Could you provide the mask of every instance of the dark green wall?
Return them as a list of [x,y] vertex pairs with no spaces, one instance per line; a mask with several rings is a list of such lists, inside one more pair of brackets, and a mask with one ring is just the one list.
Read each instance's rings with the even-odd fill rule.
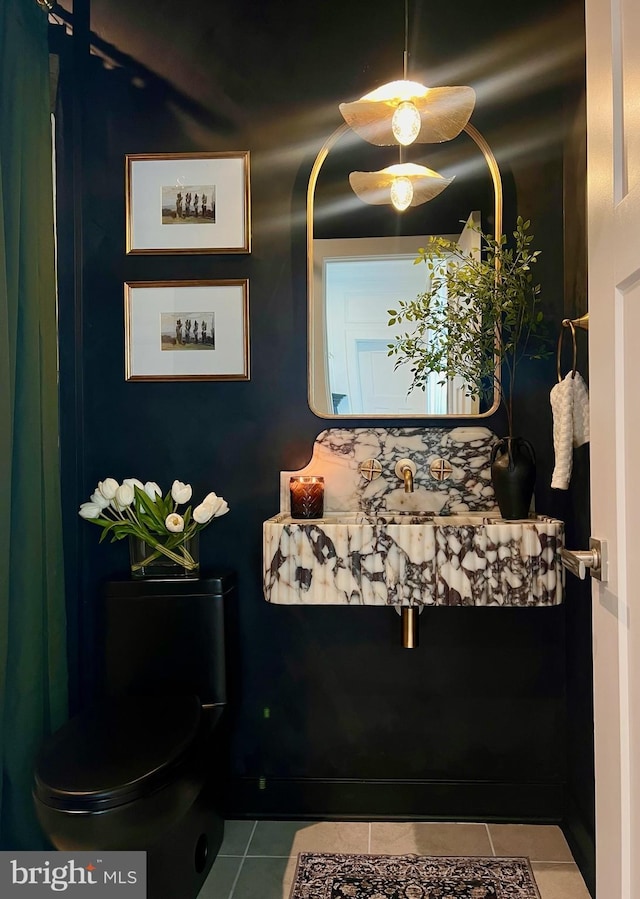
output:
[[[107,68],[84,51],[79,28],[74,52],[63,40],[59,106],[60,329],[63,444],[74,700],[77,707],[90,700],[95,682],[96,613],[102,580],[127,571],[126,546],[97,543],[97,531],[75,517],[77,506],[105,476],[150,478],[167,487],[175,477],[192,483],[196,496],[214,489],[228,500],[232,512],[205,532],[200,544],[205,569],[231,565],[239,574],[239,596],[229,620],[232,743],[229,812],[236,815],[350,815],[558,821],[564,816],[567,776],[567,709],[567,606],[546,610],[431,609],[421,615],[421,646],[414,652],[399,648],[399,617],[391,610],[268,606],[261,590],[261,524],[278,509],[278,472],[306,464],[315,435],[328,424],[310,413],[306,398],[305,191],[315,153],[340,120],[337,104],[400,74],[402,43],[401,5],[375,1],[364,4],[224,3],[190,7],[189,24],[149,18],[129,3],[133,44],[105,48],[123,66]],[[462,3],[433,15],[419,4],[412,22],[413,76],[435,83],[470,83],[479,95],[472,121],[490,142],[503,169],[508,230],[518,213],[532,219],[553,343],[564,311],[563,214],[565,124],[568,86],[580,78],[579,40],[560,37],[576,33],[575,4],[540,6],[530,13]],[[251,150],[253,247],[251,256],[125,256],[124,154],[228,150]],[[135,280],[215,279],[249,277],[252,374],[250,382],[128,383],[124,382],[123,281]],[[548,394],[554,380],[554,359],[525,365],[517,397],[517,429],[536,446],[539,463],[537,509],[554,514],[560,501],[548,487],[553,462]],[[176,78],[158,78],[130,56],[141,40],[154,70]],[[171,27],[174,35],[169,61],[157,35]],[[577,697],[589,691],[589,670],[578,675]],[[500,412],[487,422],[500,434],[505,426]],[[193,91],[175,89],[193,74]]]

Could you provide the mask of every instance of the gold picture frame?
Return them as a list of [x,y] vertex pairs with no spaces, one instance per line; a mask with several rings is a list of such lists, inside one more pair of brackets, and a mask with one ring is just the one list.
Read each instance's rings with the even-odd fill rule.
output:
[[125,282],[125,381],[215,381],[250,380],[249,341],[248,279],[206,281],[151,281]]
[[230,151],[210,153],[128,154],[125,158],[126,215],[126,254],[178,254],[251,253],[250,200],[250,151]]

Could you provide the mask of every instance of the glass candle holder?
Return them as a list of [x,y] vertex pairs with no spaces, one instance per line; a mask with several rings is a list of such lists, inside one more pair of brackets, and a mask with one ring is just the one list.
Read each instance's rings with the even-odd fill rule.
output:
[[290,478],[290,492],[291,518],[304,519],[322,518],[324,508],[324,478],[316,476],[298,476]]

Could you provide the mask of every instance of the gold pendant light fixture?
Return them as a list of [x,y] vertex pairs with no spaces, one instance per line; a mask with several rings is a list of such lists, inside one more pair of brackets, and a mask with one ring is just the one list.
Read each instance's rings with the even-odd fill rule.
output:
[[352,172],[349,176],[349,182],[353,190],[360,199],[372,205],[387,205],[391,202],[398,211],[403,211],[411,206],[418,206],[436,197],[452,182],[453,178],[447,179],[436,172],[424,166],[411,163],[399,163],[376,172]]
[[399,145],[400,162],[377,172],[352,172],[349,177],[351,187],[360,199],[374,205],[391,204],[399,211],[427,202],[443,191],[452,181],[423,166],[404,162],[403,148],[414,143],[438,143],[454,139],[467,125],[475,104],[475,91],[469,86],[429,88],[407,78],[408,60],[408,0],[405,0],[405,45],[403,59],[403,79],[385,84],[355,101],[340,104],[339,109],[346,123],[364,140],[378,146]]
[[475,104],[475,90],[467,86],[430,88],[406,79],[389,83],[365,95],[358,101],[340,104],[339,109],[347,124],[366,141],[379,146],[386,146],[398,143],[404,146],[414,143],[436,143],[451,140],[461,132],[469,120]]

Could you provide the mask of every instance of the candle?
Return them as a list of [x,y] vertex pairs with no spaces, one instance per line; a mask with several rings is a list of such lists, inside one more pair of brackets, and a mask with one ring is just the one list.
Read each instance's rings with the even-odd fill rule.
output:
[[322,517],[324,505],[324,478],[316,476],[298,476],[290,478],[290,488],[291,518],[310,519]]

